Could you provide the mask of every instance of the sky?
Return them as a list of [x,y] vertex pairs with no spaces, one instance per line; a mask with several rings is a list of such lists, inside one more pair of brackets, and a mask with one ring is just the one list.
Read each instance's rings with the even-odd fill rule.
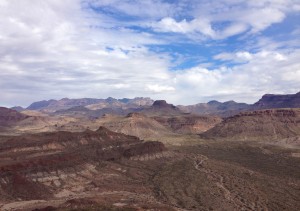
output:
[[26,106],[35,101],[52,99],[89,97],[94,98],[105,98],[110,97],[119,98],[150,97],[154,99],[164,99],[171,103],[184,105],[205,102],[212,100],[226,101],[231,100],[250,103],[257,101],[263,94],[270,93],[283,94],[300,92],[300,0],[135,0],[0,0],[0,106]]

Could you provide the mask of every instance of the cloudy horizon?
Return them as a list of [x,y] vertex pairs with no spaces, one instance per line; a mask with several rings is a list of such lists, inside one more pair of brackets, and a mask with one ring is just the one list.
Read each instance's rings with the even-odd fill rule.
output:
[[223,101],[234,100],[239,102],[254,103],[265,93],[284,94],[292,94],[300,91],[300,8],[300,2],[296,0],[222,0],[218,1],[198,0],[142,0],[42,0],[0,0],[0,81],[1,97],[0,106],[27,106],[33,102],[42,100],[68,98],[121,98],[150,97],[154,99],[164,99],[173,104],[194,104],[213,100]]

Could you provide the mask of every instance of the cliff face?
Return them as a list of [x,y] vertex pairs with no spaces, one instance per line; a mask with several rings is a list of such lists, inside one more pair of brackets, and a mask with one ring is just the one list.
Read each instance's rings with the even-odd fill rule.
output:
[[148,116],[164,116],[168,115],[170,116],[181,115],[185,112],[182,111],[178,108],[172,104],[168,104],[165,100],[158,100],[154,102],[153,105],[140,111],[142,113],[147,115]]
[[203,134],[204,138],[205,137],[216,139],[244,140],[277,140],[287,138],[296,137],[300,135],[300,109],[271,109],[267,110],[263,110],[255,111],[243,112],[237,115],[227,118],[222,122],[215,127],[208,131]]
[[299,92],[295,94],[285,95],[279,95],[269,94],[263,95],[261,99],[252,106],[254,110],[255,109],[274,108],[300,108],[300,92]]

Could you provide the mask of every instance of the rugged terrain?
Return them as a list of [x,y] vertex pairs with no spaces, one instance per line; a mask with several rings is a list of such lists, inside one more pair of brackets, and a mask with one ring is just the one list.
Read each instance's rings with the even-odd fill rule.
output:
[[75,107],[85,107],[85,105],[88,109],[95,110],[106,108],[121,109],[133,108],[137,108],[145,106],[151,106],[154,101],[149,98],[140,98],[140,97],[132,99],[125,98],[121,99],[116,99],[109,97],[111,98],[103,99],[88,98],[74,99],[65,98],[58,100],[45,100],[33,103],[26,108],[28,110],[41,110],[45,112],[54,112],[60,110],[66,110]]
[[259,109],[278,108],[299,108],[300,106],[300,92],[299,92],[295,94],[283,95],[269,94],[263,95],[261,99],[252,106],[255,110]]
[[1,137],[0,161],[0,180],[1,210],[297,210],[300,206],[300,171],[298,167],[300,163],[300,148],[284,148],[256,142],[210,141],[195,139],[193,144],[188,144],[183,140],[181,146],[170,146],[166,148],[161,142],[144,142],[134,137],[112,132],[104,128],[100,128],[96,131],[88,131],[77,133],[64,132],[44,133],[32,135],[23,135],[19,137]]
[[300,92],[299,92],[295,94],[280,95],[276,94],[267,94],[263,95],[261,99],[254,104],[238,103],[234,101],[220,102],[214,100],[207,103],[199,103],[194,105],[190,105],[184,106],[182,105],[176,106],[185,112],[204,115],[203,114],[217,115],[223,117],[227,117],[235,115],[243,111],[249,111],[265,109],[280,108],[300,108]]
[[[57,111],[51,114],[44,113],[40,111],[32,110],[25,110],[20,113],[13,111],[15,113],[21,115],[26,115],[27,118],[18,121],[11,124],[9,130],[0,133],[6,135],[58,131],[80,132],[89,129],[95,130],[101,125],[106,127],[113,131],[136,136],[142,139],[153,140],[157,140],[164,137],[168,139],[178,138],[178,134],[199,134],[211,128],[223,120],[216,116],[203,116],[184,113],[175,106],[164,101],[155,101],[152,106],[142,109],[137,112],[129,112],[135,109],[117,110],[119,109],[110,110],[113,108],[105,108],[98,110],[90,110],[83,106],[70,108],[71,109]],[[108,114],[104,113],[106,110]]]
[[[146,160],[151,160],[160,159],[170,156],[164,145],[159,142],[144,142],[133,136],[115,133],[105,128],[101,127],[96,131],[87,131],[78,133],[64,132],[43,133],[32,135],[31,134],[14,137],[1,137],[0,141],[1,145],[0,152],[0,203],[3,205],[16,200],[20,201],[68,199],[84,196],[98,192],[119,193],[130,191],[134,193],[142,193],[146,191],[139,186],[144,178],[145,171],[140,173],[130,163]],[[9,210],[11,205],[6,205],[0,210]],[[23,208],[23,204],[18,208]]]
[[4,127],[9,126],[26,119],[29,116],[20,113],[14,110],[8,108],[2,107],[0,107],[0,125]]
[[154,119],[172,131],[176,133],[187,134],[199,134],[204,132],[214,127],[214,126],[222,121],[222,119],[216,116],[202,116],[198,115],[184,114],[186,115],[168,116],[156,116],[152,118]]
[[272,140],[276,141],[281,140],[290,140],[291,143],[300,145],[298,138],[300,135],[300,109],[269,109],[267,110],[261,110],[257,111],[243,112],[237,115],[227,118],[223,121],[210,130],[201,135],[202,136],[215,139],[230,140],[259,140],[263,141]]
[[[256,111],[254,105],[238,104],[232,101],[221,103],[214,101],[210,102],[204,116],[182,111],[178,107],[161,100],[149,104],[147,98],[124,99],[120,100],[109,98],[102,101],[95,101],[90,99],[49,101],[33,104],[34,110],[16,109],[22,112],[5,108],[0,108],[0,210],[70,211],[75,210],[128,210],[132,211],[153,210],[171,211],[176,210],[279,210],[296,210],[300,210],[300,111],[297,94],[285,96],[263,96]],[[210,113],[219,113],[224,119]],[[294,108],[278,108],[289,106]]]
[[207,103],[201,103],[193,105],[184,106],[182,105],[178,106],[182,111],[190,113],[205,115],[211,114],[218,115],[223,117],[227,117],[238,113],[242,111],[249,110],[251,107],[251,105],[244,103],[238,103],[234,101],[229,101],[222,103],[214,100]]
[[30,117],[26,115],[19,112],[15,110],[3,107],[0,107],[0,133],[4,133],[12,129],[10,128],[22,121],[23,121]]
[[107,115],[98,120],[99,124],[100,124],[104,126],[113,131],[123,133],[129,135],[133,135],[138,137],[142,139],[159,139],[162,137],[167,136],[171,136],[172,132],[167,128],[155,120],[146,116],[146,115],[138,113],[129,113],[128,115],[124,117],[120,116],[113,116]]

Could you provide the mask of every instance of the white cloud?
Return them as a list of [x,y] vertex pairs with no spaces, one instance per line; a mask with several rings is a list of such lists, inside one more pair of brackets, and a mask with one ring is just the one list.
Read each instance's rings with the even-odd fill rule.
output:
[[119,89],[129,88],[130,86],[130,84],[126,84],[120,83],[118,84],[114,84],[113,87]]
[[214,59],[224,61],[225,61],[244,62],[254,60],[264,59],[267,58],[271,58],[276,61],[282,61],[287,60],[286,56],[278,52],[274,51],[271,51],[263,50],[257,53],[252,53],[245,51],[239,51],[235,53],[227,53],[225,52],[214,56]]
[[248,60],[248,62],[231,68],[227,68],[225,67],[217,69],[209,70],[201,68],[193,68],[177,72],[176,77],[176,90],[181,90],[179,96],[184,96],[194,102],[200,101],[198,96],[201,96],[201,99],[211,99],[228,100],[233,99],[244,102],[253,102],[266,93],[294,93],[299,92],[300,77],[298,77],[300,73],[300,63],[298,62],[300,57],[300,50],[287,51],[285,50],[281,52],[262,51],[251,55],[249,52],[240,52],[229,54],[231,53],[216,56],[221,59],[240,59],[241,56]]
[[156,84],[151,84],[153,85],[148,85],[146,86],[146,90],[156,93],[160,93],[171,92],[175,91],[175,88],[171,86],[162,85]]
[[[151,52],[144,46],[148,44],[157,44],[161,42],[149,34],[136,32],[125,28],[105,28],[97,27],[106,25],[106,17],[91,12],[82,8],[79,0],[47,0],[43,1],[33,0],[19,1],[15,0],[3,1],[0,10],[0,86],[1,92],[6,92],[1,101],[6,104],[17,104],[26,105],[36,100],[65,97],[105,97],[109,96],[122,97],[131,97],[147,95],[144,88],[145,84],[155,84],[162,85],[169,76],[168,68],[169,64],[169,55],[162,54],[158,55]],[[22,93],[22,98],[18,96]]]
[[187,33],[199,32],[207,36],[213,37],[215,36],[210,24],[206,19],[195,19],[189,22],[185,20],[179,21],[181,22],[176,22],[173,18],[167,17],[168,18],[164,18],[157,24],[153,24],[153,26],[157,31],[168,32]]
[[192,3],[194,7],[192,10],[185,11],[187,16],[192,16],[192,20],[188,21],[184,19],[175,20],[174,17],[165,17],[151,25],[155,31],[169,32],[173,32],[185,34],[198,33],[213,39],[222,39],[250,31],[250,33],[257,33],[262,31],[274,24],[282,22],[286,16],[286,14],[297,11],[298,6],[295,6],[296,1],[287,0],[287,1],[248,1],[244,0],[236,1],[229,0],[213,1],[202,0],[200,1],[193,1]]
[[244,32],[249,28],[247,24],[245,23],[237,22],[232,24],[226,28],[220,33],[219,33],[218,37],[219,39],[224,38],[225,38],[242,33]]
[[[251,32],[254,33],[259,32],[265,29],[271,25],[275,23],[278,23],[282,21],[285,17],[285,16],[284,12],[274,8],[265,8],[263,7],[258,9],[256,8],[252,9],[248,11],[240,17],[240,21],[241,20],[245,23],[250,25],[251,27]],[[243,13],[245,12],[244,10]]]
[[251,53],[247,52],[237,52],[236,55],[236,57],[241,59],[244,60],[251,60],[253,57]]
[[[266,92],[275,93],[290,93],[299,92],[300,52],[291,41],[275,42],[269,38],[259,39],[254,51],[242,47],[232,52],[221,52],[212,58],[226,63],[237,62],[238,66],[209,69],[203,68],[204,64],[199,64],[199,67],[175,71],[170,70],[172,58],[169,54],[174,52],[160,53],[151,51],[147,46],[153,44],[169,44],[167,40],[157,35],[128,28],[135,20],[122,21],[120,17],[112,17],[104,13],[92,11],[79,0],[8,0],[0,0],[0,79],[1,101],[2,105],[25,105],[37,100],[67,97],[130,97],[143,96],[164,99],[176,104],[186,104],[202,102],[208,99],[254,101]],[[160,32],[180,33],[193,38],[204,36],[220,40],[240,33],[249,32],[255,35],[275,23],[280,23],[292,10],[297,11],[296,0],[253,1],[226,0],[220,1],[192,1],[196,9],[184,10],[191,1],[181,1],[177,4],[166,3],[158,0],[134,1],[108,0],[96,1],[88,0],[99,7],[104,5],[107,13],[115,10],[122,14],[129,14],[135,18],[139,17],[134,26],[151,27]],[[185,19],[187,12],[190,19]],[[191,42],[190,45],[202,43]],[[205,62],[214,63],[214,60]],[[299,46],[297,39],[295,44]],[[192,56],[189,54],[180,56]]]

